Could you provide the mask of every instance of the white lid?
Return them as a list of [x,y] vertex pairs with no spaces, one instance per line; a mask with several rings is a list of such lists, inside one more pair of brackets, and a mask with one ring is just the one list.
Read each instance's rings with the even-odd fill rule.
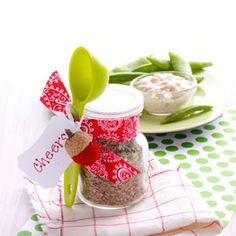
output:
[[84,111],[84,116],[90,118],[118,118],[133,115],[140,113],[143,109],[143,96],[141,92],[134,88],[130,86],[114,84],[109,84],[103,94],[95,100],[87,104]]

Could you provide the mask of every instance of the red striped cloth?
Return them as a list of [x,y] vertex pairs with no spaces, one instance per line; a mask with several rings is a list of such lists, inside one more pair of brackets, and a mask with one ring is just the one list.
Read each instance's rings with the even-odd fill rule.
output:
[[166,235],[174,235],[183,236],[190,235],[211,236],[219,234],[222,230],[222,225],[206,204],[195,191],[195,190],[181,174],[180,169],[160,169],[164,167],[159,165],[155,157],[151,157],[149,161],[149,187],[145,198],[139,203],[129,208],[116,210],[106,210],[96,209],[79,202],[78,202],[70,209],[64,206],[63,199],[63,188],[61,180],[55,189],[43,189],[38,185],[26,178],[26,186],[31,198],[32,204],[40,218],[41,223],[45,223],[45,235],[54,236],[101,236],[111,235],[114,236],[121,236]]

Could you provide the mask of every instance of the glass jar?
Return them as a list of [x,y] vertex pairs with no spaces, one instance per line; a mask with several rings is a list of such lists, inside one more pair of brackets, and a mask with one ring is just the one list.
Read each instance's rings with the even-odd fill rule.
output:
[[[138,169],[140,173],[124,181],[114,183],[93,174],[82,168],[80,169],[79,184],[79,196],[82,201],[87,204],[95,207],[107,209],[115,209],[127,207],[141,200],[145,193],[148,181],[147,177],[148,157],[148,144],[144,135],[138,132],[138,125],[139,115],[143,108],[143,97],[141,93],[135,89],[129,86],[112,84],[108,86],[104,93],[96,100],[88,104],[85,108],[84,117],[81,128],[82,130],[91,133],[99,145],[104,147],[115,153],[134,168]],[[129,173],[125,170],[116,166],[120,178],[126,178]],[[108,162],[110,157],[101,153],[102,158],[107,158]]]

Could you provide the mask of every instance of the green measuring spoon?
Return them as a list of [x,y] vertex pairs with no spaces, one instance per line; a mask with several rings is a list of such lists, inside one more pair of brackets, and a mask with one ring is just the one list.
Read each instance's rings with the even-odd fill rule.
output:
[[[95,99],[102,94],[106,87],[108,83],[109,79],[109,73],[106,67],[103,65],[92,55],[83,47],[79,47],[73,52],[69,66],[69,82],[72,95],[72,102],[71,113],[75,119],[81,119],[85,105],[89,102]],[[77,190],[79,169],[80,169],[79,165],[75,163],[71,163],[64,173],[64,197],[67,208],[73,205]]]

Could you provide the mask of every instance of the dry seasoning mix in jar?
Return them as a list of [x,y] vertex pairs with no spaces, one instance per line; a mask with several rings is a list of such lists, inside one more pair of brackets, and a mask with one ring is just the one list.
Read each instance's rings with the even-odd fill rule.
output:
[[[147,174],[148,160],[148,144],[144,135],[138,132],[138,126],[139,116],[143,108],[143,97],[141,93],[135,89],[129,86],[112,84],[108,86],[104,93],[96,100],[86,105],[84,113],[84,118],[81,129],[86,132],[92,135],[93,137],[100,146],[116,154],[140,172],[134,176],[130,177],[129,170],[122,167],[115,163],[116,161],[109,152],[105,152],[101,151],[100,156],[104,163],[114,162],[115,169],[113,172],[116,179],[112,182],[93,174],[82,168],[80,169],[79,184],[79,196],[82,201],[90,205],[101,208],[112,209],[127,207],[139,201],[143,198],[145,192],[148,184]],[[101,164],[95,171],[100,172],[104,171],[103,165]]]

